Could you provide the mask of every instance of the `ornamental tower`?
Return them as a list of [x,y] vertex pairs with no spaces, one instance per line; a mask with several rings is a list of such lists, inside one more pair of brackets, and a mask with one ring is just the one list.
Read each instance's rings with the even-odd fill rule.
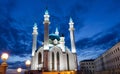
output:
[[33,34],[32,32],[33,37],[33,41],[32,48],[32,55],[33,57],[37,48],[37,37],[38,33],[37,28],[38,30],[37,25],[35,22],[33,29]]
[[49,55],[48,57],[49,47],[49,25],[50,23],[49,18],[50,16],[47,9],[45,12],[44,19],[44,23],[43,21],[44,27],[44,45],[43,58],[43,69],[47,71],[48,71],[48,62],[49,60],[48,59]]
[[71,47],[72,53],[76,53],[75,41],[74,36],[74,23],[72,19],[73,18],[70,18],[69,25],[70,37],[71,43]]
[[49,18],[50,16],[47,9],[45,12],[44,19],[44,23],[43,21],[44,27],[44,50],[48,50],[49,48],[49,25],[50,23]]
[[35,52],[37,48],[37,37],[38,33],[37,28],[38,30],[37,25],[35,22],[33,29],[33,34],[32,32],[33,38],[32,50],[32,54],[31,65],[31,70],[34,70],[35,66],[34,68],[35,61],[34,63],[34,58],[32,57],[35,57]]

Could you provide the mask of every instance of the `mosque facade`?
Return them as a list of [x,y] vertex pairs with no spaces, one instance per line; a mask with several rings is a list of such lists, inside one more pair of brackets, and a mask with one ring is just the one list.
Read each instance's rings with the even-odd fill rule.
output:
[[44,69],[46,71],[70,71],[77,70],[77,57],[75,44],[74,33],[74,23],[71,17],[70,20],[68,24],[69,24],[69,29],[68,29],[70,33],[71,49],[71,50],[66,46],[65,45],[65,38],[62,34],[60,37],[60,35],[57,27],[55,33],[49,34],[49,30],[50,20],[49,21],[50,16],[47,10],[46,9],[44,16],[44,22],[43,20],[44,28],[44,41],[42,46],[38,48],[37,49],[37,44],[38,28],[36,24],[35,24],[33,28],[33,34],[32,32],[33,37],[32,52],[31,66],[31,70],[40,70]]

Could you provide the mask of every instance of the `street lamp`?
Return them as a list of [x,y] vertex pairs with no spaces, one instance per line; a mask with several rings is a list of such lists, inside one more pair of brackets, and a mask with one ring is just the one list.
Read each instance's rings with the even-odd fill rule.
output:
[[29,68],[31,64],[31,62],[32,61],[28,60],[25,62],[26,68],[27,66],[26,74],[30,73],[29,72]]
[[22,70],[22,68],[18,68],[17,70],[18,74],[20,74]]
[[0,66],[0,70],[4,73],[2,74],[6,74],[6,70],[8,66],[6,62],[7,58],[8,60],[9,55],[6,53],[2,53],[1,58],[3,61],[3,62]]
[[29,60],[28,59],[25,63],[26,66],[29,71],[30,64],[31,66],[31,61]]
[[6,53],[2,53],[1,59],[3,60],[3,61],[2,65],[5,66],[7,66],[6,60],[8,59],[9,55]]

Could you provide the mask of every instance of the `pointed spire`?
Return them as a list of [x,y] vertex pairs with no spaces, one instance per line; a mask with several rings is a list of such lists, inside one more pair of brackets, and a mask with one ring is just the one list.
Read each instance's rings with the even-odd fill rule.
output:
[[34,23],[34,26],[37,26],[37,23]]
[[74,25],[73,27],[74,23],[71,17],[70,18],[69,22],[70,28],[74,28]]
[[56,29],[55,34],[58,35],[59,35],[59,32],[57,26]]
[[48,15],[49,13],[47,9],[46,8],[45,14]]
[[56,30],[58,33],[58,28],[56,26]]
[[37,27],[37,23],[34,23],[34,25],[33,29],[39,29]]
[[43,24],[48,23],[46,24],[50,24],[49,18],[50,16],[48,10],[46,9],[44,16],[44,20]]
[[34,23],[33,29],[33,33],[31,34],[36,34],[37,36],[38,33],[37,28],[38,30],[37,23]]
[[70,16],[70,22],[73,22],[72,18]]
[[49,15],[48,8],[46,6],[45,15]]

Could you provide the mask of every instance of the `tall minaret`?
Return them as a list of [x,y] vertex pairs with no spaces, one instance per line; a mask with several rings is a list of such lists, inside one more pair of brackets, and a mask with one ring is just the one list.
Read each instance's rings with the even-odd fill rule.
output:
[[49,25],[50,23],[49,18],[50,16],[47,10],[45,12],[44,19],[44,23],[43,21],[44,27],[44,50],[48,50],[49,48]]
[[69,25],[70,36],[71,40],[70,38],[71,42],[71,47],[72,53],[76,53],[76,50],[74,37],[74,23],[72,19],[73,18],[70,18]]
[[55,34],[58,35],[59,35],[59,32],[57,26],[56,29]]
[[38,30],[37,25],[35,22],[33,29],[33,34],[32,32],[33,37],[33,41],[32,50],[32,56],[34,56],[35,52],[35,51],[37,48],[37,37],[38,33],[37,28]]

